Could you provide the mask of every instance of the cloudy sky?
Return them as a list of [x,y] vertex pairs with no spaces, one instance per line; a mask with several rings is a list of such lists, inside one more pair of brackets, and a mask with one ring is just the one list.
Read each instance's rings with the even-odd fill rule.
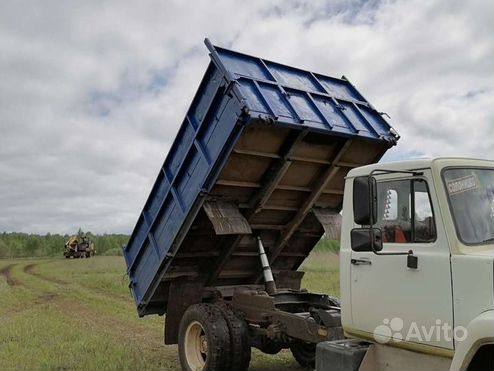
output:
[[130,233],[209,60],[203,39],[208,36],[215,44],[291,65],[334,76],[346,75],[376,108],[389,114],[393,125],[402,136],[398,146],[386,155],[385,161],[414,157],[453,155],[494,158],[494,5],[490,0],[356,1],[315,0],[299,1],[103,1],[3,1],[0,5],[0,231],[19,231],[35,233],[71,233],[80,228],[100,233]]

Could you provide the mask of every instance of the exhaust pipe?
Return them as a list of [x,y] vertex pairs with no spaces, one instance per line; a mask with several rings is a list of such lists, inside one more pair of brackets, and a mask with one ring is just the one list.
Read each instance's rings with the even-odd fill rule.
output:
[[265,284],[265,289],[268,294],[271,295],[275,294],[277,290],[276,286],[270,266],[262,242],[261,237],[257,235],[258,246],[263,272]]

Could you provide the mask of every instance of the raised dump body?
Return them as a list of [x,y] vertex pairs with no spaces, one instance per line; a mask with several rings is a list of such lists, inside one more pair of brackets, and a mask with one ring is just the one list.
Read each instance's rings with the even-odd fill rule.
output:
[[345,77],[339,79],[309,72],[213,46],[206,40],[210,53],[211,61],[137,222],[124,254],[139,315],[166,313],[169,299],[170,284],[177,279],[190,279],[202,286],[234,286],[258,283],[262,273],[255,236],[261,236],[275,276],[282,282],[289,282],[294,273],[324,233],[321,223],[330,224],[342,206],[344,178],[350,169],[378,161],[387,150],[397,142],[398,135]]

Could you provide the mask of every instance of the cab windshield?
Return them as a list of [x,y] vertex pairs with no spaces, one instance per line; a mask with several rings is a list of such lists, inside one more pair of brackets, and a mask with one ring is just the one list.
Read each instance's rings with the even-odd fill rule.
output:
[[443,179],[449,200],[450,209],[454,220],[458,236],[462,242],[468,245],[486,244],[490,244],[494,243],[494,169],[490,168],[450,168],[443,171]]

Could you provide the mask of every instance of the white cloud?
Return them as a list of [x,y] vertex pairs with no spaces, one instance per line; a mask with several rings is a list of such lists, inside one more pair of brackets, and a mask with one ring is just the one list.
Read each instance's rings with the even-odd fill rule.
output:
[[207,35],[217,44],[266,58],[336,76],[345,74],[377,108],[391,114],[392,123],[402,136],[398,146],[387,155],[386,159],[416,156],[459,155],[494,158],[494,85],[494,16],[491,4],[485,1],[321,1],[196,1],[193,5],[178,1],[86,1],[75,5],[66,2],[4,1],[0,6],[0,126],[0,229],[33,232],[72,232],[80,226],[96,232],[130,232],[207,65],[209,58],[201,40]]

